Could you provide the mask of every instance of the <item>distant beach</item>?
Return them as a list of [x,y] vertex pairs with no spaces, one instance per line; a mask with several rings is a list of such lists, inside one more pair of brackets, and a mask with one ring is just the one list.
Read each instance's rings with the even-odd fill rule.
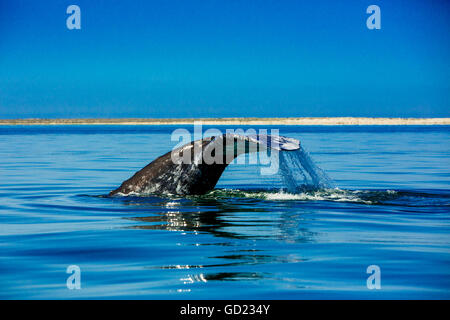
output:
[[255,118],[250,117],[248,118],[127,118],[105,119],[98,118],[82,119],[0,119],[0,125],[188,125],[196,122],[200,122],[205,125],[304,125],[450,125],[450,118],[380,118],[358,117],[298,117],[276,118]]

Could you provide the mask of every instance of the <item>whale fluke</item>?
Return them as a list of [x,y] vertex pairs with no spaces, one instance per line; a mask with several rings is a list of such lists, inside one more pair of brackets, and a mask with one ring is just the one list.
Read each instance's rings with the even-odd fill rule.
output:
[[293,138],[271,135],[242,135],[226,133],[222,135],[209,137],[191,142],[159,157],[137,172],[130,178],[122,183],[120,187],[110,192],[109,195],[149,194],[180,195],[199,195],[204,194],[213,189],[226,167],[239,155],[245,153],[273,150],[280,151],[291,151],[300,149],[300,142]]

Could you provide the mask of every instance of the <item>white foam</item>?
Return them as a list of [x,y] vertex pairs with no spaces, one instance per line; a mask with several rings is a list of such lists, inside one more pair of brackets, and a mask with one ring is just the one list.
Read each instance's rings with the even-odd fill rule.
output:
[[244,192],[244,197],[255,198],[261,198],[272,201],[287,201],[291,200],[304,201],[322,201],[345,202],[351,202],[368,204],[372,204],[374,202],[367,200],[363,199],[357,195],[360,191],[355,191],[343,190],[337,188],[333,189],[324,189],[315,191],[311,191],[298,193],[291,193],[283,191],[275,192]]

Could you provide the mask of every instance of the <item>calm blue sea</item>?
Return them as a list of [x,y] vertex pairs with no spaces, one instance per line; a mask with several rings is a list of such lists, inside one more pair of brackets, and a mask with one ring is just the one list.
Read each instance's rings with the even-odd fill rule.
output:
[[[206,196],[181,198],[139,197],[106,197],[107,193],[155,158],[169,151],[177,143],[169,138],[175,126],[0,126],[0,299],[279,299],[373,299],[450,298],[450,126],[310,126],[278,126],[281,135],[299,139],[317,165],[329,175],[337,189],[286,193],[279,175],[262,175],[258,165],[231,165],[224,173],[215,190]],[[70,265],[79,266],[81,289],[68,290],[66,284],[69,275],[66,271]],[[375,264],[380,270],[380,289],[367,289],[367,267]]]

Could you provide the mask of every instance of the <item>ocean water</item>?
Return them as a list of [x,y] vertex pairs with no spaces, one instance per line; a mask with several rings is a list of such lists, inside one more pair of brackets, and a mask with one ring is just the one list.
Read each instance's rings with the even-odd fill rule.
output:
[[[177,142],[170,139],[174,126],[0,126],[0,298],[7,299],[348,299],[450,299],[450,126],[345,126],[277,127],[282,135],[299,139],[312,160],[308,165],[328,176],[330,185],[312,189],[295,185],[295,162],[283,159],[278,174],[262,175],[262,164],[233,164],[227,168],[214,191],[204,196],[179,198],[149,196],[107,197],[107,193],[159,155],[169,151]],[[67,267],[79,266],[81,288],[70,290],[66,284],[68,278]],[[367,267],[377,265],[380,271],[380,289],[369,289]]]

